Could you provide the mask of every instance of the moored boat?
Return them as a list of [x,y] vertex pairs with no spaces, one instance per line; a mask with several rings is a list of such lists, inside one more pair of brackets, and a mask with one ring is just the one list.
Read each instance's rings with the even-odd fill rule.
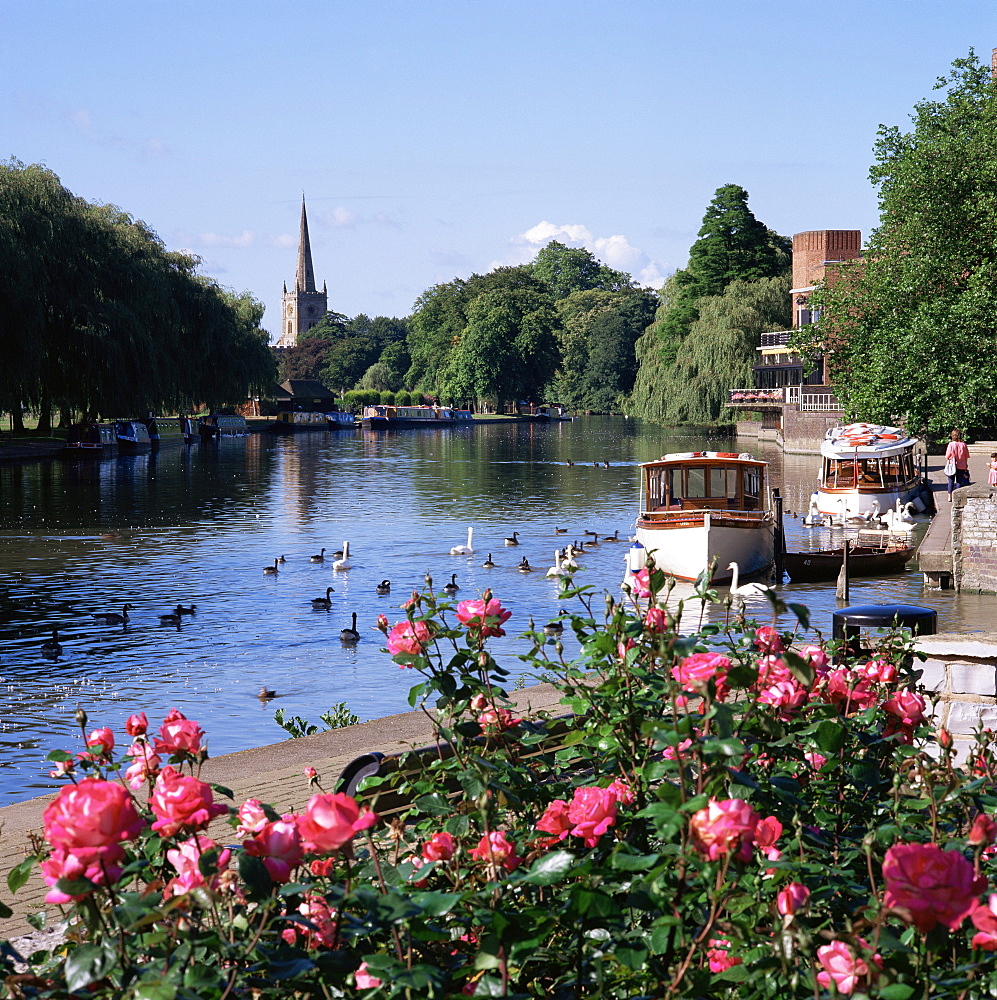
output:
[[374,428],[392,428],[422,426],[464,424],[473,422],[472,411],[446,407],[429,405],[425,406],[398,406],[379,404],[364,407],[361,419],[363,426]]
[[854,423],[829,429],[820,447],[821,463],[818,488],[813,497],[818,513],[841,518],[871,518],[891,508],[914,501],[922,492],[921,457],[926,451],[923,442],[900,428],[866,423]]
[[132,454],[151,449],[152,443],[148,429],[142,421],[136,420],[117,420],[114,425],[118,451],[123,454]]
[[636,540],[648,556],[653,556],[656,567],[681,580],[695,580],[712,564],[715,583],[732,579],[731,563],[736,563],[741,578],[761,574],[771,567],[774,557],[775,519],[768,500],[767,464],[746,453],[690,452],[665,455],[660,460],[641,464],[641,505],[636,528]]
[[[889,548],[851,545],[848,555],[848,573],[850,577],[862,577],[891,575],[903,572],[907,563],[916,555],[916,548],[908,546]],[[836,580],[841,569],[843,558],[843,549],[839,547],[808,552],[787,552],[782,555],[783,565],[792,582],[820,582]]]
[[94,421],[76,423],[70,427],[67,434],[67,439],[62,452],[63,457],[72,459],[89,458],[100,458],[115,451],[117,444],[114,424],[101,424]]

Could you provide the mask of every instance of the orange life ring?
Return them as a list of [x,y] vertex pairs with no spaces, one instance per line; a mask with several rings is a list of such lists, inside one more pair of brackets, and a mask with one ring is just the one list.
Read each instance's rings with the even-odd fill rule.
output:
[[894,434],[885,434],[885,433],[878,436],[884,441],[889,440],[899,440],[901,436]]
[[731,453],[717,452],[716,455],[717,458],[726,459],[738,458],[740,453]]

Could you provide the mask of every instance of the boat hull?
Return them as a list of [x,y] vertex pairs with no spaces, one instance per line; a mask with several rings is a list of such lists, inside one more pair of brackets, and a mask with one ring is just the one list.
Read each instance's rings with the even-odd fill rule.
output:
[[733,574],[727,565],[736,561],[741,579],[767,572],[774,560],[774,524],[770,518],[729,515],[708,511],[683,511],[682,517],[637,522],[636,537],[657,568],[681,580],[695,581],[716,559],[712,582],[720,583],[731,581]]
[[[842,549],[809,552],[788,552],[783,554],[783,565],[792,582],[823,582],[837,579],[842,565]],[[907,564],[916,554],[916,549],[911,546],[888,551],[854,548],[849,553],[848,577],[865,577],[897,574],[903,572]]]

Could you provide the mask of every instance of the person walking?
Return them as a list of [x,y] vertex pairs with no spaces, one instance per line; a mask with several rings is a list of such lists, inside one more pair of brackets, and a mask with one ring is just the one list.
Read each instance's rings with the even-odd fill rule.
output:
[[970,485],[970,479],[968,467],[969,453],[968,447],[962,439],[962,435],[960,429],[953,429],[950,434],[950,440],[945,451],[945,472],[948,482],[948,498],[951,503],[953,489]]
[[997,487],[997,452],[993,452],[990,457],[990,460],[988,464],[988,485],[992,487]]

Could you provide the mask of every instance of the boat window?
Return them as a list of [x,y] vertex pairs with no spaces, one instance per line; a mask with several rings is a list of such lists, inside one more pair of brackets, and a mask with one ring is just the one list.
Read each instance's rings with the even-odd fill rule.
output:
[[866,486],[877,487],[883,485],[880,473],[880,460],[873,458],[857,460],[858,474],[858,482],[860,486]]
[[883,482],[884,486],[894,486],[903,483],[906,478],[906,469],[903,467],[908,464],[902,460],[905,456],[895,456],[881,458],[881,465],[883,476]]
[[686,470],[684,496],[688,499],[694,499],[705,498],[706,494],[706,487],[705,468],[701,467],[691,467]]
[[829,460],[825,483],[826,487],[855,487],[855,463],[853,459],[845,459],[843,460]]
[[709,495],[714,498],[735,498],[737,494],[737,474],[736,469],[720,467],[722,468],[710,468],[709,473],[710,488]]
[[748,467],[743,470],[743,496],[742,505],[744,510],[755,510],[759,508],[762,485],[762,476],[760,470],[756,468]]

